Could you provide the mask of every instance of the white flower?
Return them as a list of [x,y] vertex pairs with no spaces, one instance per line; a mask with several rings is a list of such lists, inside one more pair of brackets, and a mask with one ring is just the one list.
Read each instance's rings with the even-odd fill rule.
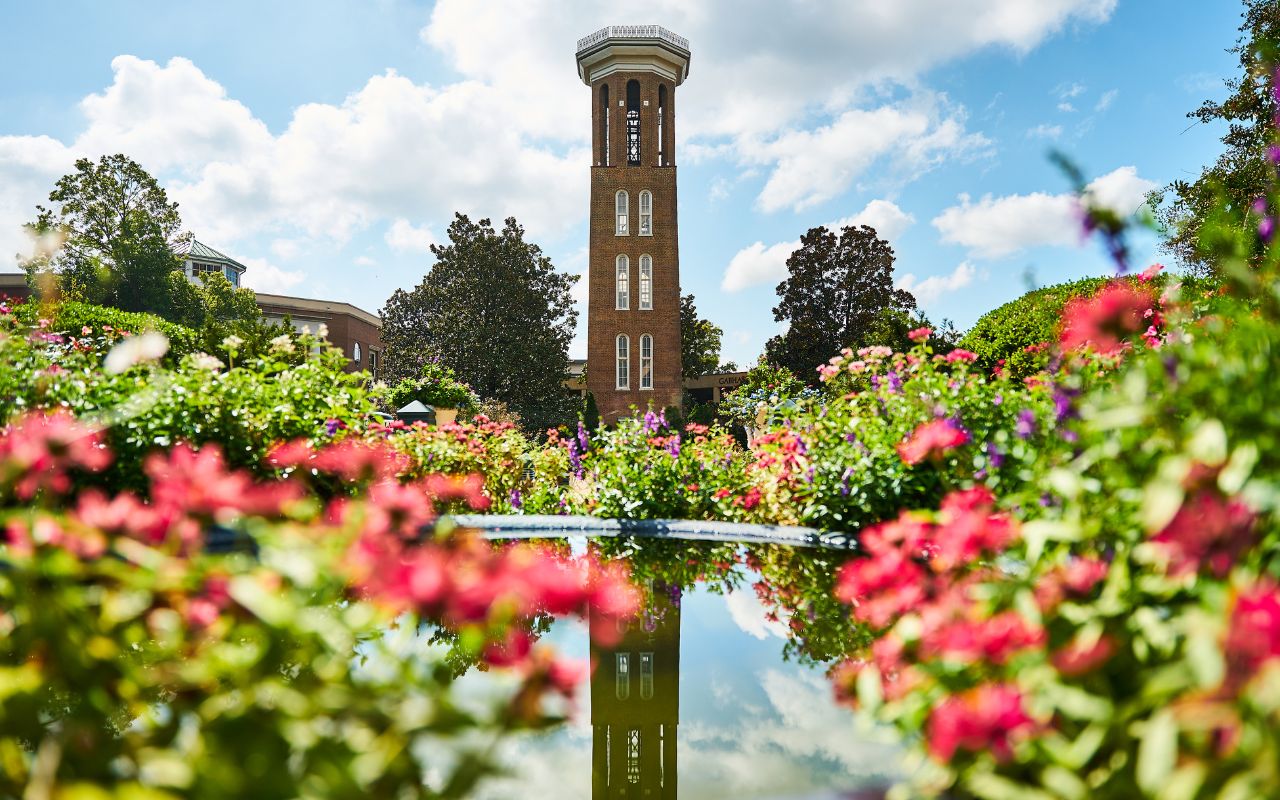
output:
[[240,337],[235,335],[229,335],[222,340],[222,345],[229,350],[237,350],[244,344],[244,340]]
[[295,346],[290,334],[283,334],[271,340],[271,352],[287,354],[295,352]]
[[169,340],[162,334],[155,331],[146,331],[140,335],[125,338],[109,352],[104,361],[104,370],[110,374],[119,374],[140,363],[157,360],[165,355],[169,348]]
[[221,369],[224,365],[219,359],[212,355],[202,352],[191,355],[191,365],[198,369],[213,371]]
[[316,335],[320,338],[328,339],[329,331],[326,323],[320,322],[317,328]]

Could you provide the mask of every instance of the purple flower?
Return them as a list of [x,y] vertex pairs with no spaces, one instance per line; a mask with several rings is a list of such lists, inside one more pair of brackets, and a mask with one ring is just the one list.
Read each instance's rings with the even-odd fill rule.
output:
[[582,421],[579,421],[577,435],[577,439],[581,453],[585,454],[589,449],[589,441],[587,431]]
[[1270,242],[1274,234],[1276,225],[1275,218],[1269,216],[1263,218],[1258,224],[1258,236],[1265,242]]
[[840,494],[847,497],[850,493],[849,481],[854,471],[852,467],[847,467],[842,476]]
[[1002,394],[998,393],[993,396],[993,405],[999,406],[1003,404],[1003,398]]
[[570,464],[570,468],[576,478],[582,479],[584,472],[581,458],[582,452],[576,439],[570,439],[568,443],[568,452]]
[[1262,216],[1266,216],[1267,212],[1267,200],[1265,196],[1260,196],[1255,199],[1251,205],[1251,210],[1255,215]]
[[1280,165],[1280,146],[1275,145],[1271,145],[1268,147],[1267,154],[1268,160],[1274,165]]
[[890,393],[896,394],[901,392],[903,383],[901,378],[896,370],[890,370],[886,376]]
[[643,420],[643,430],[648,433],[652,434],[657,432],[660,428],[665,426],[665,421],[660,415],[655,413],[651,409],[645,413]]
[[847,443],[854,443],[858,440],[854,433],[850,432],[845,434],[844,438]]
[[880,376],[874,374],[870,376],[870,383],[873,390],[878,390],[880,386]]
[[325,426],[328,436],[334,436],[339,429],[347,427],[339,420],[331,418],[325,421]]
[[1005,456],[1001,451],[998,446],[992,443],[986,443],[983,448],[987,455],[990,465],[992,469],[1000,469],[1004,462]]
[[510,491],[509,500],[511,506],[516,509],[522,508],[522,496],[519,490],[514,488]]
[[1025,440],[1029,438],[1034,434],[1036,418],[1034,412],[1030,409],[1024,409],[1018,413],[1015,429],[1015,432],[1018,437]]
[[679,457],[680,453],[680,441],[678,435],[673,435],[669,440],[667,444],[666,451],[673,457]]

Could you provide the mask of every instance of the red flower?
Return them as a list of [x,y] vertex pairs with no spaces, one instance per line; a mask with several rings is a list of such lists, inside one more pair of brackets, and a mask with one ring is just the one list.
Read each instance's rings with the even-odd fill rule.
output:
[[962,619],[948,623],[927,632],[921,641],[921,655],[926,658],[941,657],[961,661],[967,664],[981,663],[1004,664],[1014,653],[1042,645],[1045,639],[1044,630],[1028,623],[1016,612],[1008,611],[984,620]]
[[938,456],[969,441],[969,435],[948,419],[933,421],[919,425],[907,440],[898,445],[898,451],[903,461],[909,465],[915,465],[926,458]]
[[954,363],[959,361],[970,362],[976,361],[978,355],[966,350],[957,348],[948,353],[945,358],[948,363]]
[[950,570],[977,560],[983,552],[994,553],[1004,550],[1015,538],[1018,532],[1015,523],[1005,515],[993,513],[994,496],[984,486],[952,493],[942,501],[940,512],[942,523],[933,534],[930,555],[935,569],[942,571]]
[[837,576],[835,591],[837,599],[854,606],[854,617],[877,628],[886,628],[902,614],[917,607],[927,599],[926,574],[922,567],[897,549],[866,558],[850,561],[841,568]]
[[1115,641],[1112,637],[1104,635],[1092,640],[1084,639],[1078,636],[1052,655],[1051,660],[1054,666],[1061,674],[1071,677],[1086,674],[1093,671],[1110,659],[1115,650]]
[[1255,513],[1242,501],[1225,499],[1215,491],[1202,490],[1186,501],[1173,518],[1152,540],[1162,545],[1169,557],[1169,569],[1172,575],[1190,574],[1204,568],[1217,577],[1224,577],[1240,555],[1254,543]]
[[927,340],[933,333],[932,329],[927,327],[922,327],[908,331],[908,338],[916,342],[921,343]]
[[990,751],[999,762],[1009,761],[1014,741],[1031,733],[1035,723],[1023,709],[1021,692],[1014,686],[1006,684],[987,684],[946,699],[930,713],[927,725],[928,748],[933,756],[943,763],[950,762],[958,750],[979,753]]
[[1060,341],[1064,349],[1070,350],[1091,345],[1100,354],[1111,354],[1119,351],[1130,336],[1141,332],[1148,327],[1143,314],[1156,304],[1156,299],[1149,290],[1136,288],[1126,281],[1113,281],[1091,298],[1075,298],[1066,305],[1063,312],[1064,326]]
[[81,424],[68,412],[60,410],[50,413],[29,412],[0,432],[0,487],[11,481],[16,495],[22,500],[29,500],[41,489],[58,494],[67,492],[71,485],[67,471],[75,468],[98,473],[111,463],[111,455],[104,444],[101,434]]
[[1225,651],[1228,667],[1228,688],[1235,689],[1249,680],[1267,660],[1280,656],[1280,593],[1275,584],[1268,581],[1257,584],[1237,598],[1231,617],[1230,626],[1225,644]]

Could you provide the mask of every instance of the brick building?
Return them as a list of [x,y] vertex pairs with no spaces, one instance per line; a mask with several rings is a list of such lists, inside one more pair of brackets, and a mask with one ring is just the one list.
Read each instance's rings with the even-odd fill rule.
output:
[[611,422],[634,408],[680,406],[682,394],[680,352],[677,192],[675,146],[675,89],[687,78],[690,56],[688,41],[658,26],[610,26],[578,41],[576,54],[579,76],[591,90],[593,161],[591,172],[588,281],[589,285],[587,380],[604,420]]

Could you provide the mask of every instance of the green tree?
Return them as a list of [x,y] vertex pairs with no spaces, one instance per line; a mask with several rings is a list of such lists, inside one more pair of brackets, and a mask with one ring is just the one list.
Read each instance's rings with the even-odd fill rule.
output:
[[[1162,247],[1194,274],[1209,275],[1216,267],[1200,246],[1202,225],[1210,215],[1227,223],[1227,227],[1242,231],[1250,227],[1249,210],[1254,200],[1266,194],[1273,167],[1267,160],[1267,145],[1275,131],[1276,102],[1272,90],[1273,73],[1278,59],[1274,43],[1280,39],[1280,4],[1272,0],[1246,0],[1239,39],[1229,51],[1238,57],[1242,75],[1224,81],[1231,94],[1222,102],[1207,101],[1187,116],[1203,123],[1225,122],[1228,126],[1222,140],[1226,149],[1213,165],[1205,168],[1193,182],[1177,180],[1151,194],[1150,198],[1166,237]],[[1257,237],[1250,237],[1256,249],[1262,247]]]
[[776,321],[789,323],[787,332],[769,339],[765,352],[769,363],[786,367],[813,386],[819,381],[816,368],[845,346],[854,347],[880,343],[873,339],[884,330],[886,310],[908,312],[916,308],[915,298],[907,291],[893,288],[894,253],[887,241],[879,238],[873,228],[845,226],[838,235],[826,227],[813,227],[802,237],[800,247],[786,260],[789,276],[776,287],[780,302],[773,310]]
[[583,414],[583,423],[588,431],[592,433],[599,429],[601,420],[597,403],[593,393],[588,391],[586,395]]
[[474,222],[458,213],[448,229],[449,244],[431,246],[436,262],[412,291],[396,290],[382,311],[386,377],[390,382],[419,375],[426,360],[434,355],[483,398],[505,402],[534,431],[565,422],[577,416],[574,397],[563,387],[569,365],[568,348],[577,318],[570,292],[576,277],[558,272],[537,245],[524,241],[524,229],[511,217],[499,233],[487,218]]
[[719,365],[720,353],[723,330],[708,320],[699,318],[693,293],[681,297],[680,310],[681,350],[683,377],[692,378],[715,372]]
[[75,171],[59,179],[49,197],[50,207],[38,206],[36,219],[25,227],[41,241],[59,243],[22,263],[32,288],[44,295],[51,289],[66,298],[138,312],[152,312],[172,321],[198,325],[202,317],[199,294],[181,272],[182,260],[174,250],[191,235],[183,232],[177,204],[170,202],[162,186],[136,162],[122,154],[101,157],[97,163],[83,158],[75,162]]

